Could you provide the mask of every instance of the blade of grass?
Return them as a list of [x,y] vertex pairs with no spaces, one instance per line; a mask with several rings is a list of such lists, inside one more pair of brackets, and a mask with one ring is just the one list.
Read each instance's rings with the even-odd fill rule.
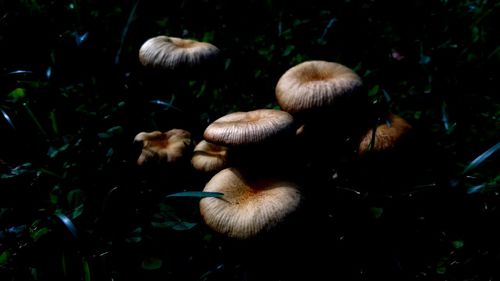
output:
[[166,198],[175,197],[193,197],[197,198],[212,197],[222,197],[223,195],[223,193],[215,192],[206,192],[192,191],[188,191],[186,192],[182,192],[171,194],[166,196]]
[[500,149],[500,142],[498,143],[489,149],[487,150],[472,161],[471,161],[469,165],[464,169],[463,174],[465,174],[467,173],[478,166],[482,163],[489,157],[494,153]]
[[82,263],[84,275],[84,281],[91,281],[91,275],[92,277],[90,266],[88,261],[87,258],[83,257],[82,258]]
[[116,54],[115,59],[115,64],[118,65],[120,61],[120,58],[121,54],[124,44],[126,36],[128,32],[130,26],[132,22],[138,6],[140,0],[138,0],[134,5],[130,13],[126,24],[122,32],[122,34],[119,47]]
[[77,230],[75,226],[71,220],[65,215],[61,213],[59,213],[54,216],[63,224],[70,234],[74,239],[78,239],[78,235]]
[[182,112],[182,110],[178,108],[173,105],[173,102],[175,98],[173,95],[172,98],[170,102],[167,102],[159,99],[153,100],[150,101],[150,103],[162,106],[168,109],[171,109],[169,108],[176,110],[180,112]]
[[58,135],[59,131],[58,133],[58,127],[57,120],[55,114],[55,110],[54,110],[49,113],[49,118],[51,122],[52,129],[55,134]]
[[3,116],[12,129],[16,129],[9,115],[2,109],[0,109],[0,112],[1,110]]
[[21,74],[31,74],[32,72],[33,71],[25,70],[17,70],[7,73],[8,75]]
[[34,114],[30,108],[27,103],[23,103],[23,105],[25,108],[27,112],[38,128],[42,133],[45,137],[49,137],[48,136],[46,132],[43,128],[41,124]]

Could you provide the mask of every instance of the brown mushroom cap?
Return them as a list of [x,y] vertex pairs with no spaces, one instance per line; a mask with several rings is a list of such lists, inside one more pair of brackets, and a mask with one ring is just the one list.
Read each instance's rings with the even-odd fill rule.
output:
[[163,133],[159,131],[147,132],[142,132],[136,135],[134,139],[135,142],[143,142],[143,147],[142,152],[137,161],[138,165],[142,165],[147,162],[154,160],[159,160],[171,163],[178,161],[184,154],[187,148],[191,143],[191,134],[187,131],[180,129],[173,129]]
[[377,126],[375,132],[375,136],[373,136],[373,129],[370,129],[361,139],[358,149],[358,153],[362,155],[369,152],[381,152],[390,150],[397,146],[400,141],[405,137],[412,128],[410,124],[404,119],[397,115],[390,113],[387,119],[388,123],[381,124]]
[[226,147],[210,143],[204,140],[203,140],[195,146],[193,156],[191,160],[193,167],[197,170],[205,172],[216,172],[221,170],[225,168],[227,164],[227,152],[228,148]]
[[280,223],[299,206],[301,195],[297,186],[291,182],[269,179],[251,179],[245,176],[235,168],[227,168],[216,174],[206,185],[204,189],[205,192],[220,192],[224,194],[221,198],[209,197],[200,200],[200,211],[203,218],[207,225],[215,231],[233,238],[244,239],[252,237],[269,230]]
[[173,69],[184,66],[190,67],[198,65],[206,61],[211,60],[219,55],[219,49],[213,45],[209,43],[186,39],[164,36],[157,36],[146,41],[141,47],[139,53],[139,57],[140,61],[144,66],[156,68]]
[[213,143],[228,146],[232,146],[253,144],[257,144],[292,131],[294,121],[292,116],[288,113],[283,111],[270,109],[259,109],[254,111],[244,112],[236,112],[223,116],[212,123],[204,130],[204,139]]
[[362,80],[356,73],[349,68],[338,63],[323,61],[306,61],[291,68],[284,73],[279,80],[276,87],[276,96],[278,103],[284,111],[292,113],[307,111],[323,107],[331,106],[335,101],[341,97],[347,96],[357,91],[362,85]]

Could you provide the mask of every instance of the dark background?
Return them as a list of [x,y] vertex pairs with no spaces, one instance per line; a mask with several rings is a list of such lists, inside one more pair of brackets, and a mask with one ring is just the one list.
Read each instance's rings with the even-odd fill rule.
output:
[[[498,154],[500,55],[500,3],[493,1],[199,1],[0,1],[0,280],[303,280],[312,279],[377,280],[498,280],[500,256],[498,222],[500,218]],[[164,198],[177,191],[202,191],[206,178],[189,169],[189,159],[180,164],[139,167],[135,164],[141,148],[132,141],[137,132],[181,128],[191,131],[194,141],[199,141],[207,124],[228,112],[277,107],[274,95],[275,83],[288,68],[307,60],[337,61],[353,69],[364,81],[366,93],[375,107],[401,115],[415,128],[415,139],[400,153],[380,163],[364,163],[362,174],[356,165],[335,166],[304,173],[319,178],[301,183],[307,199],[302,210],[278,230],[252,241],[231,241],[208,230],[198,216],[198,198]],[[144,41],[159,34],[210,42],[221,49],[221,61],[207,75],[178,77],[146,69],[138,62],[138,50]],[[343,172],[331,180],[331,167]],[[330,136],[326,127],[323,142]]]

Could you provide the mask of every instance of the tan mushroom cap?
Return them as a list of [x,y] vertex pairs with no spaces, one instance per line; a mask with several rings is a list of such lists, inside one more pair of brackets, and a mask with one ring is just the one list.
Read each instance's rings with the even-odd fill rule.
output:
[[[358,148],[358,153],[362,155],[369,152],[381,152],[390,150],[397,146],[400,141],[405,137],[412,128],[412,126],[404,119],[397,115],[390,113],[387,119],[389,126],[387,123],[381,124],[376,127],[374,139],[373,136],[373,129],[370,129],[362,138]],[[374,140],[372,145],[372,139]]]
[[194,168],[197,170],[205,172],[216,172],[226,168],[227,164],[227,152],[228,148],[226,147],[210,143],[204,140],[203,140],[197,144],[194,149],[194,153],[191,162]]
[[203,218],[207,225],[215,231],[233,238],[244,239],[250,238],[269,230],[281,223],[289,215],[298,208],[301,199],[301,195],[297,186],[291,182],[269,179],[251,179],[244,176],[241,172],[234,168],[227,168],[216,174],[206,185],[204,189],[205,192],[220,192],[224,194],[221,198],[209,197],[200,200],[200,211]]
[[212,123],[204,130],[204,139],[213,143],[228,146],[256,144],[261,143],[265,141],[287,133],[292,130],[294,122],[293,117],[288,113],[283,111],[270,109],[260,109],[246,112],[236,112],[223,116]]
[[306,61],[291,68],[282,75],[277,84],[275,91],[278,103],[284,111],[292,113],[307,111],[332,105],[340,97],[349,95],[354,92],[362,86],[362,80],[354,71],[347,67],[338,63],[323,61]]
[[219,55],[219,49],[215,46],[206,42],[201,42],[193,40],[174,37],[162,36],[158,36],[147,40],[141,47],[139,51],[139,60],[144,66],[156,68],[171,69],[175,69],[181,66],[185,66],[190,67],[198,65]]
[[187,131],[180,129],[173,129],[163,133],[159,131],[147,132],[142,132],[136,135],[134,139],[135,142],[143,142],[143,147],[142,152],[137,161],[137,165],[142,165],[147,162],[155,160],[166,161],[164,162],[172,163],[178,161],[184,154],[187,148],[191,143],[191,134]]

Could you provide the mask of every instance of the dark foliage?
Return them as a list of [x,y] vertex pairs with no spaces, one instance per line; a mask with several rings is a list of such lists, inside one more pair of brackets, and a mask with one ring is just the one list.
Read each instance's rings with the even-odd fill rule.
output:
[[[499,147],[500,3],[485,0],[437,1],[139,1],[20,1],[0,1],[0,280],[316,280],[323,279],[356,280],[499,280],[500,244],[497,224],[500,218],[498,154]],[[277,107],[273,90],[279,78],[289,68],[301,62],[315,59],[339,62],[355,70],[362,77],[372,105],[379,113],[393,112],[407,119],[414,129],[414,137],[399,150],[379,158],[352,161],[348,156],[329,162],[322,154],[312,155],[316,165],[294,169],[293,175],[302,186],[305,199],[301,210],[278,230],[251,241],[232,241],[208,230],[199,216],[198,201],[207,178],[191,170],[188,161],[176,166],[166,165],[136,166],[141,147],[132,142],[137,132],[181,128],[189,130],[198,142],[207,124],[228,112]],[[222,59],[210,72],[187,78],[146,69],[138,62],[138,50],[144,41],[160,34],[211,42],[222,50]],[[329,145],[330,134],[326,129],[316,145]]]

